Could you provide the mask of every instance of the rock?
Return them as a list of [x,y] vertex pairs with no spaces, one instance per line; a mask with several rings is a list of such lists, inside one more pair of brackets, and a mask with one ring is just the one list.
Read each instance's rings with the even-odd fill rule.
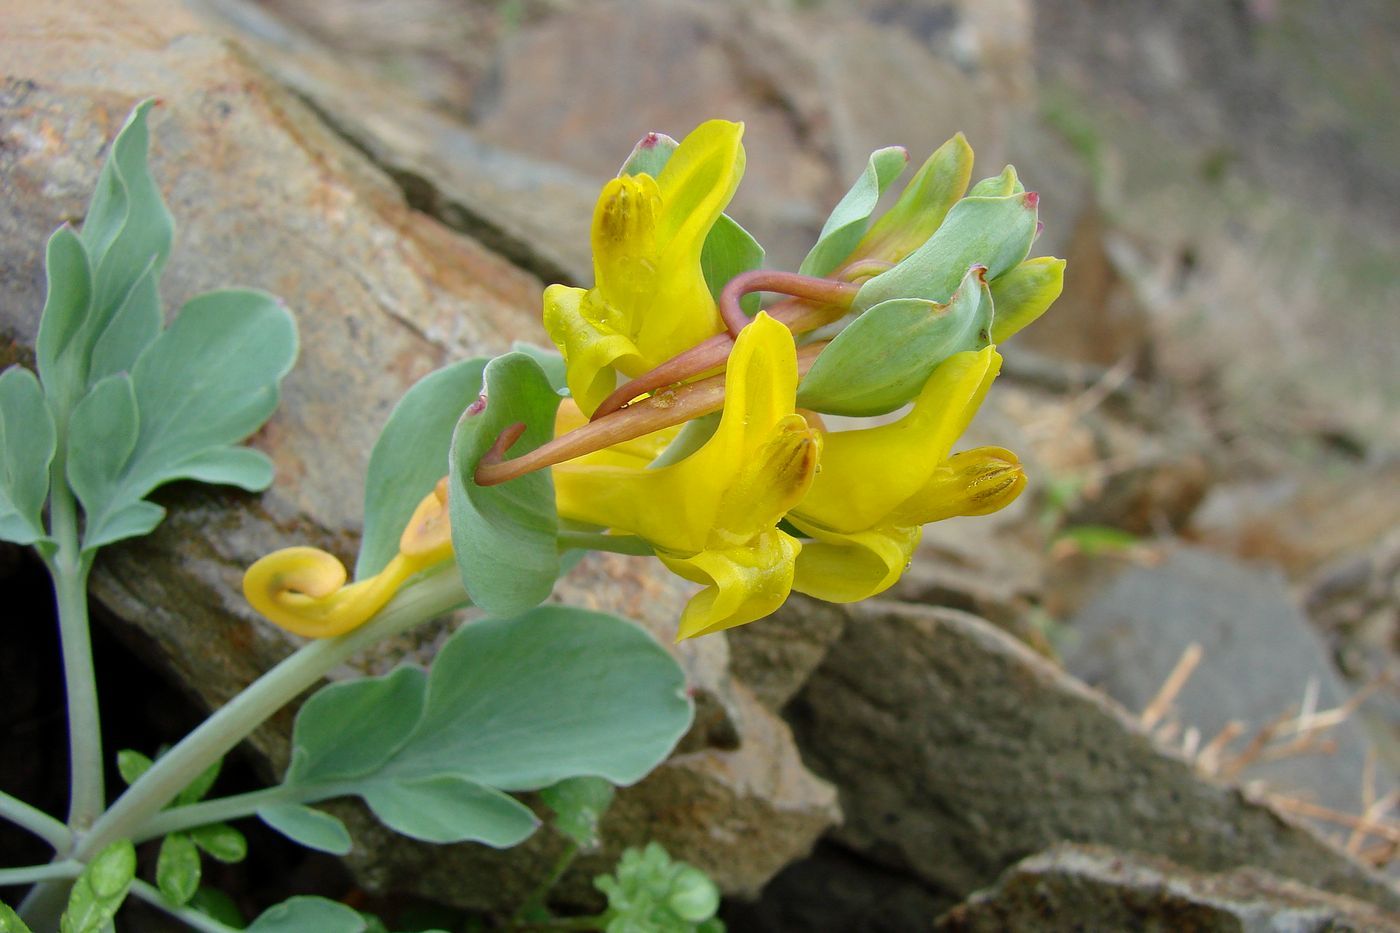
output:
[[[59,222],[79,219],[108,142],[135,101],[154,94],[164,101],[152,118],[152,164],[180,230],[162,286],[167,308],[209,288],[232,284],[263,288],[281,297],[298,318],[302,351],[275,416],[253,441],[277,463],[277,485],[261,496],[190,484],[172,487],[158,496],[171,513],[154,535],[103,550],[91,591],[127,636],[206,708],[215,708],[294,648],[295,639],[255,616],[241,597],[241,573],[257,556],[291,544],[318,545],[348,559],[355,549],[368,451],[391,407],[414,380],[453,358],[503,351],[514,338],[542,341],[539,279],[412,207],[398,186],[304,104],[173,0],[142,0],[102,14],[72,0],[40,6],[10,0],[0,8],[6,27],[0,43],[8,77],[0,95],[0,171],[5,179],[0,217],[0,278],[10,298],[0,312],[0,359],[29,361],[44,289],[43,243]],[[677,649],[699,697],[702,716],[681,757],[616,803],[617,846],[662,838],[677,857],[703,863],[729,891],[748,892],[809,845],[837,817],[831,789],[804,770],[786,727],[729,678],[724,638],[710,638]],[[671,641],[675,617],[692,589],[653,563],[595,556],[573,571],[558,595],[629,615]],[[408,841],[384,834],[373,850],[381,878],[412,891],[449,901],[476,850],[426,847],[417,856]],[[426,662],[449,629],[440,623],[392,640],[336,674],[384,670],[403,660]],[[463,890],[463,902],[511,904],[524,894],[507,880],[537,881],[532,852],[510,853],[487,894]],[[286,709],[253,737],[259,763],[269,778],[284,765],[292,711]],[[427,857],[436,865],[435,881],[409,867]]]
[[[1201,871],[1220,871],[1249,865],[1395,908],[1400,900],[1384,883],[1303,828],[1232,789],[1203,779],[1182,759],[1160,751],[1121,707],[1078,682],[985,622],[960,612],[872,601],[850,607],[843,635],[787,710],[804,756],[819,773],[838,784],[846,820],[833,839],[942,898],[948,905],[993,882],[1000,873],[1024,855],[1065,840],[1120,846],[1160,855]],[[821,888],[806,892],[816,902],[826,897]]]
[[1089,929],[1129,929],[1141,931],[1176,931],[1186,929],[1208,933],[1241,931],[1400,931],[1400,917],[1355,899],[1331,894],[1251,868],[1213,874],[1190,870],[1169,861],[1132,852],[1092,846],[1062,845],[1024,860],[1007,871],[992,888],[979,893],[937,920],[936,929],[945,933],[992,933],[1003,930],[1074,931]]
[[[1313,684],[1317,712],[1339,707],[1349,694],[1280,575],[1234,563],[1220,555],[1192,548],[1175,548],[1158,566],[1130,568],[1090,601],[1068,624],[1074,638],[1064,652],[1067,669],[1132,709],[1141,710],[1149,704],[1189,644],[1198,643],[1205,656],[1174,702],[1181,728],[1198,728],[1202,746],[1234,719],[1246,724],[1246,735],[1227,749],[1226,756],[1238,754],[1255,731],[1296,710]],[[1271,791],[1359,814],[1367,747],[1366,739],[1354,722],[1345,722],[1321,734],[1337,744],[1332,754],[1295,755],[1251,765],[1241,777],[1263,780]],[[1382,775],[1380,794],[1393,784],[1392,776]]]

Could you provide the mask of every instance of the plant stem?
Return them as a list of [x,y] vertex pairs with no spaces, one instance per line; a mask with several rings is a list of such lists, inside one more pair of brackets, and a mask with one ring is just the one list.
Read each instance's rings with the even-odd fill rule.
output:
[[549,893],[576,858],[580,851],[578,843],[570,840],[568,844],[547,875],[533,890],[510,919],[512,923],[529,923],[525,919],[527,915],[533,912],[546,912],[546,901]]
[[70,753],[71,789],[68,825],[78,831],[86,829],[100,814],[105,804],[103,753],[87,603],[87,583],[90,561],[82,555],[78,533],[76,504],[64,474],[65,457],[59,456],[55,458],[51,481],[50,510],[51,533],[57,544],[57,551],[47,563],[55,588],[67,700]]
[[[165,754],[109,808],[80,840],[74,855],[80,860],[88,860],[114,840],[146,837],[145,824],[213,761],[227,753],[273,714],[351,656],[369,646],[467,603],[455,563],[446,563],[401,592],[365,625],[339,636],[307,643],[236,696]],[[26,919],[40,926],[52,926],[61,904],[51,885],[38,885],[25,900]]]
[[236,929],[220,922],[209,916],[192,908],[174,905],[164,897],[158,889],[143,881],[137,879],[132,881],[130,890],[133,895],[183,922],[193,929],[205,933],[237,933]]
[[132,840],[135,844],[177,831],[245,817],[255,814],[257,810],[270,804],[290,802],[307,802],[301,797],[290,793],[284,785],[232,796],[208,800],[159,812],[145,822]]
[[55,818],[33,806],[6,793],[0,791],[0,816],[40,837],[50,844],[57,851],[64,851],[72,845],[72,834],[67,826]]
[[75,878],[83,872],[84,865],[76,861],[68,860],[37,866],[30,866],[0,870],[0,886],[22,885],[49,880]]

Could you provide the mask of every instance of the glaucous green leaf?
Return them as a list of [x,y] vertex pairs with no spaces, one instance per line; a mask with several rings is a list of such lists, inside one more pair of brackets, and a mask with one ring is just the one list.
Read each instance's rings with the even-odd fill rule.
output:
[[557,830],[574,841],[581,849],[590,850],[597,848],[600,842],[599,823],[610,805],[615,792],[612,784],[602,778],[584,776],[564,780],[541,790],[540,796],[545,805],[555,814],[554,825]]
[[439,843],[475,841],[497,848],[507,848],[518,844],[533,833],[539,822],[529,808],[502,792],[460,777],[445,774],[426,778],[367,782],[360,795],[380,821],[401,834],[425,841]]
[[416,506],[447,472],[451,436],[464,410],[479,397],[486,360],[477,358],[453,363],[420,379],[395,405],[372,450],[366,480],[364,529],[354,576],[359,580],[380,572],[398,552],[399,539]]
[[268,909],[247,927],[249,933],[353,933],[364,933],[367,928],[366,921],[358,912],[343,904],[320,897],[297,896]]
[[909,161],[908,151],[901,147],[887,147],[872,153],[862,174],[837,204],[825,223],[816,244],[803,260],[798,272],[811,276],[826,276],[835,271],[866,233],[868,222],[886,188],[903,172]]
[[[225,290],[198,296],[186,304],[177,318],[139,357],[129,378],[139,415],[138,432],[129,456],[115,472],[85,476],[87,495],[79,491],[87,517],[83,543],[85,552],[130,535],[145,522],[160,519],[155,506],[141,501],[154,488],[173,479],[192,478],[233,483],[252,490],[263,489],[273,473],[259,452],[228,453],[228,448],[260,427],[277,405],[279,383],[290,368],[296,353],[296,330],[289,313],[269,295],[247,290]],[[103,400],[104,410],[120,414],[120,400],[113,388]],[[86,448],[74,445],[76,459],[87,459]],[[110,470],[115,457],[107,454],[100,467]]]
[[14,910],[4,903],[0,901],[0,933],[33,933],[23,921]]
[[38,381],[30,371],[14,365],[0,374],[0,539],[22,544],[32,544],[47,540],[42,515],[50,484],[49,470],[56,448],[56,433],[51,414]]
[[122,498],[121,483],[124,469],[134,450],[140,432],[139,415],[135,392],[130,374],[117,373],[99,382],[74,406],[69,423],[66,470],[69,484],[90,517],[110,503],[125,505],[135,500]]
[[1023,261],[991,283],[990,289],[996,312],[992,330],[992,342],[1000,344],[1039,318],[1062,293],[1066,261],[1047,256]]
[[97,340],[135,282],[152,266],[157,278],[171,249],[174,224],[147,165],[149,135],[146,118],[155,101],[146,99],[133,110],[111,145],[80,233],[94,268],[93,317],[87,328],[89,341]]
[[855,252],[862,257],[897,263],[915,250],[937,230],[954,204],[962,197],[969,183],[974,157],[972,149],[962,134],[958,133],[935,151],[910,180],[893,206],[878,218],[856,247]]
[[136,871],[136,857],[134,847],[129,840],[119,840],[106,847],[89,863],[72,888],[67,907],[60,921],[60,933],[99,933],[110,922],[125,899]]
[[125,783],[129,786],[133,784],[143,776],[154,763],[148,756],[130,749],[122,749],[117,752],[117,765],[119,773]]
[[146,347],[159,335],[164,320],[158,289],[158,275],[154,258],[142,275],[135,280],[92,348],[88,374],[88,384],[93,384],[112,374],[130,370]]
[[511,350],[515,352],[521,352],[531,357],[542,369],[551,385],[559,394],[564,395],[567,389],[566,366],[562,354],[552,347],[545,348],[525,341],[512,341]]
[[1033,194],[1023,193],[1002,197],[970,197],[962,199],[950,210],[944,221],[926,242],[896,266],[871,279],[862,286],[852,306],[862,313],[882,302],[897,298],[917,298],[940,303],[948,302],[969,268],[979,264],[987,267],[986,279],[993,281],[1023,260],[1030,248],[1036,230],[1038,198]]
[[[721,214],[710,231],[702,247],[701,260],[702,273],[712,297],[717,301],[724,286],[733,278],[743,273],[760,268],[764,264],[765,250],[748,231],[726,215]],[[751,293],[740,299],[740,307],[751,317],[760,309],[761,297],[758,293]]]
[[619,171],[618,176],[644,174],[656,177],[679,146],[678,141],[663,133],[652,132],[643,137],[636,145]]
[[[484,620],[460,628],[437,654],[423,693],[420,674],[410,668],[321,689],[299,712],[293,735],[293,764],[283,785],[299,800],[313,800],[348,794],[360,795],[387,825],[416,838],[444,841],[471,839],[499,846],[512,845],[527,836],[537,823],[530,811],[498,791],[539,789],[576,776],[593,775],[618,784],[633,784],[664,759],[690,724],[691,706],[684,693],[684,676],[672,657],[641,628],[614,616],[549,605],[513,618]],[[415,722],[407,722],[413,709],[422,709]]]
[[242,832],[225,823],[214,823],[189,830],[190,837],[199,848],[218,861],[231,864],[243,861],[247,854],[247,842]]
[[337,855],[345,855],[351,851],[352,841],[347,829],[338,818],[321,810],[295,803],[285,803],[265,806],[257,810],[257,816],[274,829],[303,846]]
[[387,675],[327,684],[305,702],[296,716],[292,757],[285,781],[296,784],[336,781],[366,775],[381,767],[407,740],[421,718],[427,690],[428,677],[421,669],[403,665]]
[[201,877],[201,862],[197,847],[192,839],[185,833],[176,832],[168,835],[163,839],[159,851],[156,869],[157,886],[166,899],[175,905],[185,905],[198,890]]
[[967,197],[1001,197],[1024,193],[1025,189],[1018,176],[1014,166],[1008,164],[999,175],[989,177],[978,182],[968,191]]
[[91,340],[81,339],[89,318],[92,299],[92,272],[89,258],[81,237],[70,227],[64,224],[50,237],[46,250],[47,291],[35,345],[38,372],[48,394],[64,412],[71,406],[87,385],[87,353]]
[[449,511],[455,558],[465,587],[473,603],[492,613],[507,615],[522,612],[542,602],[550,594],[559,570],[557,513],[550,471],[543,469],[492,487],[477,486],[474,475],[479,462],[505,429],[522,422],[526,430],[506,456],[536,448],[553,438],[555,412],[560,400],[541,367],[527,354],[515,352],[493,359],[484,369],[485,392],[463,412],[452,438],[449,475]]
[[189,903],[190,906],[226,926],[241,930],[248,925],[236,902],[226,893],[216,888],[205,886],[199,889]]
[[844,328],[822,352],[798,387],[797,405],[822,412],[854,416],[870,416],[893,411],[917,396],[935,367],[956,353],[988,346],[993,322],[993,305],[981,266],[967,270],[957,291],[946,305],[919,299],[893,299],[877,304]]

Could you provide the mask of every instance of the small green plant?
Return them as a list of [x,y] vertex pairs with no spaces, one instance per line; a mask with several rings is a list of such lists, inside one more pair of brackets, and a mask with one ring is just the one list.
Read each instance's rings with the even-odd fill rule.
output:
[[[655,845],[629,850],[597,884],[610,906],[598,917],[552,917],[545,899],[580,850],[594,848],[614,787],[634,784],[667,758],[694,715],[682,671],[668,650],[625,618],[544,602],[577,553],[596,550],[651,557],[700,588],[679,619],[678,641],[753,622],[778,607],[792,589],[843,603],[882,593],[905,572],[925,522],[994,511],[1015,499],[1027,481],[1014,454],[996,447],[951,453],[1001,367],[994,345],[1039,317],[1061,291],[1063,262],[1026,257],[1037,230],[1037,200],[1010,167],[971,186],[972,151],[960,134],[931,155],[883,217],[871,217],[909,157],[898,147],[876,151],[796,273],[762,269],[763,249],[724,212],[743,172],[742,124],[710,120],[680,142],[650,133],[601,193],[594,222],[595,287],[545,290],[545,324],[559,352],[521,345],[497,358],[461,360],[419,381],[393,410],[369,459],[363,536],[353,578],[332,554],[296,545],[258,559],[243,579],[248,602],[270,621],[309,640],[162,754],[117,753],[126,791],[108,802],[85,598],[88,573],[100,548],[153,531],[165,512],[146,497],[164,483],[184,479],[262,490],[274,479],[271,460],[239,443],[270,418],[297,350],[293,315],[269,294],[233,289],[192,298],[166,327],[157,287],[174,227],[147,165],[149,103],[139,104],[114,141],[81,229],[59,228],[47,246],[48,292],[36,346],[38,375],[16,366],[0,374],[0,537],[36,548],[54,580],[68,696],[73,792],[66,821],[0,794],[0,814],[50,843],[52,863],[0,869],[0,885],[34,884],[18,912],[0,911],[0,929],[97,933],[132,894],[198,930],[223,933],[243,924],[227,898],[203,885],[204,858],[238,862],[248,851],[235,821],[255,817],[302,846],[343,855],[355,845],[346,825],[317,803],[355,796],[387,827],[419,841],[513,847],[535,832],[541,820],[513,794],[535,790],[571,844],[511,923],[621,932],[717,930],[718,889],[706,876]],[[269,717],[359,651],[469,604],[487,614],[452,633],[430,664],[321,686],[297,712],[288,769],[274,787],[224,797],[216,794],[220,759]],[[297,896],[260,914],[247,930],[353,933],[382,926],[343,904]],[[821,415],[885,415],[913,403],[898,421],[829,431]],[[138,876],[134,846],[158,843],[152,882]],[[758,292],[786,296],[764,308]]]

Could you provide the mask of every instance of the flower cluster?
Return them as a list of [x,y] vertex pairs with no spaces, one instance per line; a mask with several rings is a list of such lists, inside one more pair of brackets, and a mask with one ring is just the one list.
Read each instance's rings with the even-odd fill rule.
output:
[[[590,289],[552,285],[544,292],[544,323],[562,358],[566,398],[557,407],[552,440],[507,458],[524,426],[516,425],[471,467],[469,482],[485,489],[549,467],[560,522],[592,533],[592,547],[639,540],[674,573],[702,585],[680,619],[679,639],[753,622],[777,609],[793,590],[838,603],[860,600],[890,588],[910,563],[924,524],[955,516],[991,513],[1016,499],[1027,481],[1015,454],[997,447],[952,452],[1001,368],[996,345],[1043,313],[1061,292],[1063,261],[1026,258],[1037,231],[1037,195],[1024,189],[1012,167],[969,188],[973,153],[959,134],[930,156],[883,217],[870,221],[879,198],[908,162],[903,149],[881,149],[836,209],[797,274],[761,269],[762,249],[724,212],[744,172],[743,125],[719,120],[703,123],[681,142],[650,134],[598,198],[592,226],[595,283]],[[447,540],[415,525],[446,521],[442,490],[427,498],[405,535],[400,555],[379,575],[347,587],[319,558],[270,556],[249,572],[248,597],[270,618],[306,635],[333,632],[381,606],[406,577],[450,553]],[[853,425],[849,418],[893,415],[893,419]],[[777,296],[760,311],[756,291]]]

